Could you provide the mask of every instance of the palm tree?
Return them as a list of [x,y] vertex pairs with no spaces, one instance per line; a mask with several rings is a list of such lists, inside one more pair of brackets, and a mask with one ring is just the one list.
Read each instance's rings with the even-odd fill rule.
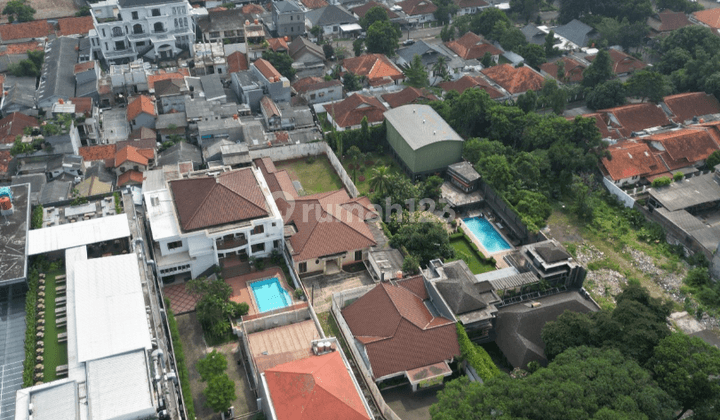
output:
[[434,64],[432,68],[433,77],[436,82],[438,78],[442,79],[443,81],[447,81],[451,78],[447,68],[447,58],[441,55]]
[[369,181],[369,185],[374,191],[382,196],[387,193],[391,185],[392,180],[392,176],[389,170],[389,166],[380,166],[372,169],[371,176]]

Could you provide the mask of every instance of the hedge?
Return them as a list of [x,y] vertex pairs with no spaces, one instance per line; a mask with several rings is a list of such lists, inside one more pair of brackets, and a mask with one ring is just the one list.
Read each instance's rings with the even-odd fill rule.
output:
[[489,265],[496,266],[497,262],[493,256],[488,258],[480,251],[476,245],[467,234],[465,234],[462,228],[458,228],[458,232],[450,235],[448,239],[453,240],[463,238],[467,241],[470,247],[475,253],[478,258],[484,263]]
[[186,363],[179,332],[175,318],[170,306],[170,302],[168,298],[165,298],[166,310],[172,341],[178,373],[180,380],[182,393],[184,397],[185,405],[188,415],[188,419],[195,419],[195,415],[193,399],[190,385],[189,372]]
[[38,205],[33,209],[31,219],[31,228],[34,229],[38,229],[42,228],[43,218],[43,214],[44,210],[42,205]]
[[501,372],[494,363],[486,350],[472,342],[469,338],[463,326],[457,322],[457,333],[461,354],[461,359],[466,361],[477,373],[485,382],[494,377],[501,375]]
[[25,360],[23,364],[23,388],[29,387],[34,385],[34,370],[36,363],[37,350],[36,346],[37,338],[36,332],[37,324],[37,299],[39,275],[37,268],[33,267],[30,272],[28,278],[28,291],[26,295],[26,301],[25,305],[26,315],[26,327],[24,348],[25,354]]
[[118,215],[122,213],[120,194],[116,191],[113,195],[114,198],[115,210]]

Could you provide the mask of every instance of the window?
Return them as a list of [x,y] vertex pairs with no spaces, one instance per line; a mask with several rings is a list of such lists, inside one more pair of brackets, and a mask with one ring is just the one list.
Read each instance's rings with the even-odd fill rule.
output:
[[153,25],[154,29],[154,32],[164,32],[163,24],[161,22],[157,22]]
[[124,167],[120,167],[120,170],[123,174],[126,170],[126,168]]
[[167,245],[168,249],[171,250],[176,249],[182,247],[182,241],[172,241],[174,242],[169,242]]
[[209,38],[219,38],[219,36],[220,36],[218,31],[214,31],[216,32],[210,32],[209,36],[211,37]]
[[135,24],[133,27],[133,33],[136,34],[142,34],[144,33],[142,25],[138,24]]
[[125,49],[125,45],[124,41],[116,41],[115,44],[115,49],[116,51],[120,51]]
[[293,21],[293,17],[291,14],[290,19],[292,21]]
[[294,27],[291,27],[291,32],[294,32]]
[[254,235],[264,233],[264,225],[258,225],[253,228],[252,233]]
[[307,262],[300,262],[298,265],[298,270],[300,273],[304,273],[307,272]]
[[113,37],[122,36],[123,34],[122,28],[120,27],[113,27],[112,30]]
[[183,18],[184,26],[186,27],[188,26],[188,22],[187,18]]
[[338,32],[339,28],[338,26],[334,26],[333,28],[333,32]]
[[256,253],[265,251],[265,244],[263,243],[259,243],[261,244],[255,244],[251,246],[251,251],[253,254]]
[[160,13],[160,9],[152,9],[152,16],[158,16],[162,15]]
[[105,42],[105,50],[109,50],[109,47],[107,42]]
[[280,241],[278,240],[274,240],[273,243],[273,248],[277,249],[279,247],[280,243]]
[[135,12],[132,12],[132,19],[136,20],[139,19],[139,16],[137,11],[133,11]]
[[102,36],[105,37],[106,37],[106,35],[105,28],[100,29],[102,30]]
[[361,261],[363,257],[363,254],[361,250],[359,250],[355,252],[355,261]]

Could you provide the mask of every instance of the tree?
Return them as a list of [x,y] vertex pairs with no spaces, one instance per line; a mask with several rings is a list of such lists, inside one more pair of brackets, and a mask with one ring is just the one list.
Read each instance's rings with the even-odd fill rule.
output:
[[265,50],[262,55],[263,59],[269,61],[278,71],[281,75],[291,80],[294,78],[296,71],[292,66],[293,60],[287,53],[281,52],[274,52],[270,50]]
[[447,60],[446,56],[439,56],[434,64],[433,63],[432,70],[433,76],[435,80],[439,79],[443,81],[448,81],[452,78],[448,69]]
[[329,60],[330,59],[333,57],[334,53],[334,48],[329,44],[323,44],[323,51],[325,55],[325,58]]
[[720,151],[716,150],[711,153],[706,160],[705,165],[708,168],[713,168],[717,165],[720,164]]
[[706,78],[704,85],[705,92],[712,94],[717,98],[720,98],[720,72],[716,72]]
[[366,32],[375,22],[380,22],[389,21],[389,16],[388,18],[387,12],[384,8],[379,6],[376,6],[369,9],[364,16],[360,19],[359,23]]
[[365,40],[362,38],[358,38],[353,41],[353,51],[356,57],[362,55],[363,52],[365,48]]
[[517,98],[516,104],[523,112],[527,113],[535,111],[537,106],[537,95],[534,90],[530,90],[522,94]]
[[436,175],[428,176],[422,183],[421,188],[421,198],[429,198],[435,200],[439,199],[441,195],[441,187],[444,181],[443,178]]
[[196,306],[196,312],[198,320],[209,335],[217,337],[221,337],[226,334],[231,328],[228,318],[235,313],[236,307],[230,300],[233,292],[231,287],[221,279],[211,280],[202,277],[190,281],[186,283],[186,289],[189,294],[199,297]]
[[384,54],[387,56],[393,56],[398,45],[399,40],[402,34],[399,28],[394,24],[388,21],[377,21],[370,26],[367,31],[367,37],[365,42],[367,47],[367,52],[374,53]]
[[483,383],[471,382],[465,377],[449,382],[444,389],[438,393],[438,402],[429,409],[432,420],[519,419],[529,420],[604,419],[645,419],[672,420],[676,405],[672,398],[654,383],[650,374],[635,362],[626,358],[618,350],[580,347],[565,351],[546,367],[522,379],[512,379],[506,375],[495,377]]
[[458,10],[458,6],[451,0],[433,0],[433,3],[438,7],[434,13],[436,20],[442,24],[447,24],[452,16],[456,14]]
[[36,66],[32,60],[28,59],[24,59],[14,64],[10,64],[8,67],[8,72],[15,76],[20,77],[38,77],[40,74],[40,68]]
[[372,169],[370,178],[369,183],[370,188],[377,194],[383,197],[390,187],[391,177],[390,172],[388,166],[379,166]]
[[561,60],[559,60],[555,62],[555,63],[557,67],[557,79],[561,81],[565,82],[567,81],[566,77],[565,68],[565,61]]
[[507,50],[512,51],[527,44],[527,40],[521,30],[514,27],[509,27],[498,39],[503,49]]
[[[353,179],[355,182],[356,176],[356,171],[359,165],[358,162],[362,160],[363,154],[358,147],[353,145],[347,151],[346,157],[351,160],[352,167]],[[362,118],[366,121],[366,116]]]
[[228,411],[236,397],[235,392],[235,383],[229,378],[227,374],[221,374],[223,375],[216,376],[209,380],[208,385],[203,392],[206,397],[206,402],[205,404],[215,412],[223,413]]
[[486,52],[481,60],[481,62],[482,66],[486,68],[491,67],[494,63],[492,55],[490,52]]
[[441,30],[440,35],[441,39],[443,42],[447,42],[453,39],[454,39],[454,34],[455,28],[454,26],[450,26],[446,23]]
[[696,410],[702,407],[714,407],[717,411],[717,405],[720,400],[720,382],[717,378],[720,371],[720,350],[705,343],[701,338],[691,337],[681,333],[675,333],[663,339],[655,348],[653,358],[649,360],[647,366],[654,374],[654,378],[658,385],[663,389],[681,405],[681,411],[676,418],[680,418],[689,410]]
[[669,83],[666,78],[658,72],[647,70],[639,70],[632,75],[625,85],[625,88],[628,95],[641,98],[641,102],[648,98],[651,102],[657,103],[661,101],[663,97],[670,93]]
[[606,81],[613,79],[615,75],[612,69],[612,62],[609,53],[605,50],[600,50],[591,64],[583,73],[583,86],[590,88],[594,88],[598,85]]
[[411,65],[405,66],[403,70],[406,77],[406,84],[415,87],[420,88],[428,86],[428,74],[426,69],[419,55],[415,53]]
[[551,57],[556,55],[559,51],[555,46],[555,33],[551,29],[545,37],[544,49],[546,57]]
[[[504,23],[507,27],[511,27],[512,23],[505,13],[497,8],[491,7],[483,10],[482,13],[477,14],[472,17],[471,25],[471,30],[476,33],[481,34],[487,37],[491,35],[495,26],[499,22]],[[462,36],[459,33],[458,36]]]
[[624,85],[618,80],[610,80],[598,85],[587,93],[586,98],[587,106],[592,109],[605,109],[610,108],[624,104],[626,95]]
[[558,85],[557,81],[553,79],[547,78],[544,83],[541,91],[539,97],[540,102],[550,107],[557,114],[562,114],[567,104],[567,91]]
[[335,49],[334,53],[336,57],[337,60],[340,61],[344,60],[349,54],[348,50],[345,46],[341,45]]
[[539,3],[534,0],[510,0],[510,10],[514,13],[518,13],[521,19],[527,22],[539,11]]
[[26,4],[25,0],[10,0],[6,5],[2,11],[2,14],[8,16],[8,20],[11,24],[16,21],[21,22],[28,22],[34,20],[34,15],[36,12],[36,10],[30,6]]
[[353,73],[348,71],[343,74],[342,79],[343,84],[345,88],[348,92],[355,91],[362,89],[362,85],[361,80],[358,76]]
[[704,8],[701,3],[697,2],[693,2],[686,0],[657,0],[657,6],[659,10],[665,9],[669,9],[676,12],[683,12],[686,14],[690,14],[696,11],[703,10]]
[[75,14],[76,17],[90,16],[90,7],[86,6],[82,6],[84,7],[80,7],[80,9]]
[[546,55],[545,51],[542,46],[535,44],[528,44],[519,48],[519,52],[525,60],[526,63],[534,68],[539,69],[540,65],[546,62]]
[[404,258],[402,269],[403,273],[410,275],[414,275],[418,273],[420,269],[420,266],[417,258],[411,255],[409,255]]
[[310,28],[310,33],[317,38],[317,42],[318,44],[322,44],[323,40],[323,28],[319,26],[314,26]]
[[449,242],[449,235],[442,224],[434,222],[409,222],[402,224],[398,231],[394,234],[390,242],[391,246],[395,248],[405,247],[410,255],[416,258],[423,266],[428,264],[430,260],[438,258],[445,259],[453,258],[455,254],[454,250]]
[[571,187],[573,201],[571,207],[572,212],[582,220],[591,221],[593,217],[593,212],[594,208],[591,204],[590,189],[588,186],[580,176],[574,175],[573,178],[573,183]]
[[202,381],[206,382],[217,376],[223,374],[227,368],[228,363],[224,354],[217,351],[218,350],[213,350],[212,352],[207,354],[197,362],[196,367],[201,377]]

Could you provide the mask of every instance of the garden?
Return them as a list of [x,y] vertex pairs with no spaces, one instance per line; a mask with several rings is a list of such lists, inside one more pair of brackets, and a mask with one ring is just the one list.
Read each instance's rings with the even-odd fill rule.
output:
[[353,181],[361,196],[368,196],[372,191],[371,180],[375,171],[379,168],[387,168],[387,175],[391,176],[394,175],[406,177],[403,171],[391,155],[387,154],[378,155],[371,153],[361,153],[357,147],[351,147],[342,160],[343,166]]
[[287,170],[292,181],[299,181],[302,187],[303,191],[300,195],[309,195],[326,192],[333,191],[344,188],[342,182],[330,163],[329,159],[324,155],[310,157],[279,162],[275,162],[275,167],[279,170]]
[[450,244],[455,251],[456,258],[453,260],[464,260],[473,274],[479,274],[495,270],[496,268],[496,262],[493,257],[487,258],[478,250],[476,246],[465,234],[460,228],[458,232],[450,236]]

